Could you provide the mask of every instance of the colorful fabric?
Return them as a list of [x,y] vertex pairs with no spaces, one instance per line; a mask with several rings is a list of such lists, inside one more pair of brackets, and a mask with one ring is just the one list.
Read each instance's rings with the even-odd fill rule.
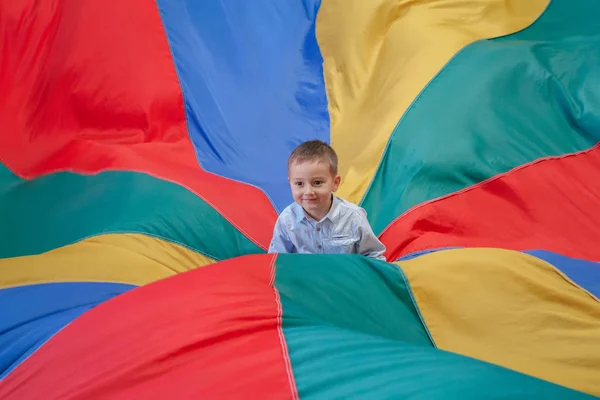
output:
[[[0,399],[308,398],[581,399],[600,397],[600,73],[600,3],[587,0],[459,0],[398,2],[391,0],[252,1],[132,0],[45,1],[0,1]],[[286,176],[288,152],[305,139],[324,139],[338,151],[342,181],[338,195],[365,208],[374,231],[387,248],[386,262],[355,255],[266,254],[277,216],[292,201]]]

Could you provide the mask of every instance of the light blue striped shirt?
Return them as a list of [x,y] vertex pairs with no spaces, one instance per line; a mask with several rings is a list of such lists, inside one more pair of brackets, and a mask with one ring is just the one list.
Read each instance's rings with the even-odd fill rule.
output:
[[369,257],[384,260],[385,247],[378,239],[374,233],[367,219],[367,214],[364,209],[334,195],[332,206],[328,214],[321,221],[316,221],[307,215],[299,204],[293,203],[284,209],[280,215],[275,225],[273,236],[268,253],[299,253],[322,254],[359,254]]

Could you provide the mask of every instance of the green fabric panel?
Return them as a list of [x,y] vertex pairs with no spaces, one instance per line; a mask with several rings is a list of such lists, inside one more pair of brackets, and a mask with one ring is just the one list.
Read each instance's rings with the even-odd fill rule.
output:
[[356,255],[331,255],[279,254],[276,261],[276,276],[275,285],[280,295],[283,308],[283,324],[284,330],[290,327],[319,324],[332,326],[352,331],[362,332],[376,337],[380,337],[428,346],[432,346],[429,336],[421,321],[402,273],[396,265]]
[[275,286],[279,294],[283,312],[282,319],[283,331],[297,389],[301,399],[310,398],[343,399],[349,398],[474,399],[514,399],[533,398],[556,399],[587,399],[592,397],[494,365],[434,348],[414,306],[410,290],[400,269],[396,265],[355,255],[323,255],[279,254],[275,262],[276,273]]
[[180,244],[216,260],[226,259],[250,253],[264,253],[203,200],[179,185],[139,173],[120,171],[87,176],[64,172],[43,176],[30,181],[20,179],[0,163],[0,254],[0,258],[37,254],[79,241],[85,238],[105,233],[142,233]]
[[[532,399],[557,400],[594,399],[594,397],[491,364],[431,347],[391,340],[331,325],[316,323],[284,327],[285,338],[300,399],[408,399],[415,400],[436,399],[453,400]],[[284,325],[286,305],[284,303]]]
[[282,307],[282,326],[296,386],[301,399],[310,398],[343,399],[351,398],[472,399],[514,399],[533,398],[556,399],[587,399],[592,397],[494,365],[434,348],[415,308],[410,290],[401,271],[396,265],[356,255],[325,255],[279,254],[275,263],[275,286],[279,294]]
[[374,230],[379,233],[393,220],[415,205],[459,190],[542,157],[557,156],[590,148],[600,140],[600,25],[600,2],[584,0],[553,0],[540,19],[524,31],[498,39],[480,41],[468,46],[455,56],[408,109],[394,131],[373,181],[362,202],[369,213]]

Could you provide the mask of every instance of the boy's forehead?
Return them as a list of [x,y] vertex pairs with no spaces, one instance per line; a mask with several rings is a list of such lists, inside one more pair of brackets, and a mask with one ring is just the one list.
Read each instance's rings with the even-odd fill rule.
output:
[[332,175],[330,170],[330,166],[328,162],[324,160],[312,160],[308,161],[298,162],[296,161],[292,162],[289,167],[289,174],[291,178],[298,177],[298,178],[315,177],[327,177]]

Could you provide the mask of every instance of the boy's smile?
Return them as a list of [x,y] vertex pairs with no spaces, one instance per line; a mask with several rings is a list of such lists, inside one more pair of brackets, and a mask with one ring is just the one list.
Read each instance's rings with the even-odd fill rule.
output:
[[294,162],[289,166],[289,180],[294,201],[303,207],[306,213],[314,219],[318,221],[327,215],[331,206],[332,200],[332,193],[338,189],[340,181],[340,177],[332,174],[329,163],[321,160],[316,161]]

